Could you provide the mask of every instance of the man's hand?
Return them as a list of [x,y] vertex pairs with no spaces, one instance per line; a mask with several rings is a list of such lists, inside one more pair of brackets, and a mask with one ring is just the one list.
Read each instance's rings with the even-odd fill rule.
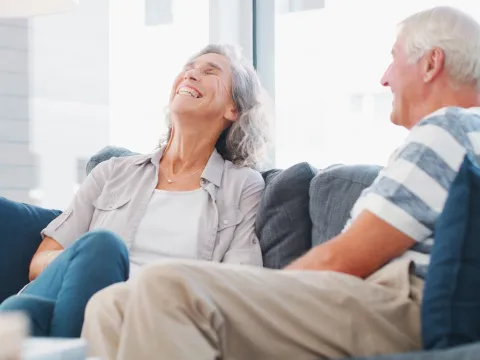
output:
[[321,260],[322,258],[322,246],[317,246],[308,251],[308,252],[299,258],[294,261],[289,265],[284,270],[329,270],[324,268],[325,264],[323,264]]
[[329,241],[314,248],[285,268],[287,270],[317,270],[341,272],[364,278],[370,275],[389,261],[399,256],[415,244],[415,241],[369,211],[363,211],[346,231]]

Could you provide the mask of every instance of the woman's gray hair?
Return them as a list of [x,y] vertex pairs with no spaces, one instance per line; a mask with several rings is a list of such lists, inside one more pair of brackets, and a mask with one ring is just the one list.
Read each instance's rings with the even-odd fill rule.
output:
[[[203,55],[212,53],[221,55],[228,58],[232,73],[232,97],[238,113],[238,119],[221,134],[216,144],[216,149],[223,158],[239,166],[246,166],[259,169],[266,158],[267,145],[270,139],[270,118],[273,114],[271,105],[261,84],[257,74],[253,67],[241,54],[240,50],[234,46],[223,44],[209,44],[190,59],[193,60]],[[167,112],[168,133],[164,141],[168,142],[171,136],[172,126],[170,118]]]

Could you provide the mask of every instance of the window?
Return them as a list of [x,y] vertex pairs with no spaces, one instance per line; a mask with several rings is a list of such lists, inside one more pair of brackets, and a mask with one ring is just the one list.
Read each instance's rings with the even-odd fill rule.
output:
[[[269,31],[275,48],[264,52],[260,47],[257,62],[261,65],[260,73],[275,97],[276,109],[276,129],[275,158],[277,167],[284,168],[300,161],[307,161],[321,168],[336,163],[374,163],[384,165],[392,152],[404,139],[407,131],[391,124],[389,120],[392,100],[390,89],[380,86],[380,79],[390,60],[390,51],[396,36],[396,24],[410,14],[436,5],[451,5],[467,11],[480,20],[480,4],[466,0],[456,1],[420,0],[416,1],[352,0],[276,0],[270,9],[263,4],[257,4],[257,36],[260,41],[269,37],[265,33]],[[273,17],[274,21],[270,27],[263,25]],[[268,69],[274,69],[272,74],[268,73]]]
[[[94,153],[109,144],[128,148],[136,152],[146,153],[152,151],[165,131],[164,114],[173,80],[187,58],[211,41],[236,43],[243,47],[248,56],[251,51],[245,33],[251,39],[251,20],[246,15],[252,11],[243,1],[201,0],[82,0],[74,11],[18,20],[0,20],[0,195],[15,200],[62,209],[68,205],[83,178],[84,164]],[[237,21],[224,21],[233,17]]]

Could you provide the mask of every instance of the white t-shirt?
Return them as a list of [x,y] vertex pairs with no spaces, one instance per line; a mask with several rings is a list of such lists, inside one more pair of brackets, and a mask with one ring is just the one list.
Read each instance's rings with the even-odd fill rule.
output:
[[161,259],[172,258],[195,259],[197,252],[197,236],[202,210],[208,200],[208,193],[202,188],[191,191],[175,191],[155,190],[152,196],[146,211],[139,225],[134,241],[130,250],[130,277],[135,276],[141,267],[145,265]]

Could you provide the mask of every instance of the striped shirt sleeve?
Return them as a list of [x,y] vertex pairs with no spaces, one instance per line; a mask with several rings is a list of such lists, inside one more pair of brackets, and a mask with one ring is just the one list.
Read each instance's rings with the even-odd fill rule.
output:
[[366,209],[418,242],[423,241],[432,235],[435,222],[443,208],[450,187],[462,162],[466,152],[465,147],[449,129],[428,121],[413,128],[405,142],[392,157],[388,165],[379,175],[370,188],[366,189],[351,211],[353,219]]

